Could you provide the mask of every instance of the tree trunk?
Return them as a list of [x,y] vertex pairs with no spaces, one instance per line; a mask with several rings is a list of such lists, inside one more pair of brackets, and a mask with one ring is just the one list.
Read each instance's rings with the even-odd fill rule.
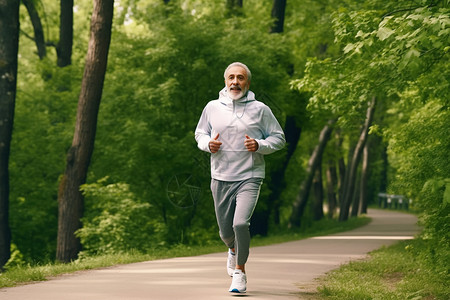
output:
[[[285,173],[291,158],[296,149],[301,133],[301,128],[296,123],[296,117],[293,115],[287,115],[285,121],[285,130],[284,128],[287,146],[287,152],[284,160],[280,167],[271,172],[270,176],[271,180],[270,188],[271,192],[268,199],[269,205],[269,211],[274,212],[274,223],[278,225],[280,222],[280,213],[281,201],[280,196],[285,187]],[[283,28],[286,0],[274,0],[271,14],[278,26],[272,26],[270,33],[279,33],[283,32]],[[292,67],[292,73],[288,75],[292,76],[293,72],[293,65]]]
[[356,217],[358,215],[360,207],[360,190],[361,184],[360,180],[361,178],[361,174],[358,175],[360,176],[356,176],[355,179],[355,185],[354,192],[352,198],[351,215],[352,217]]
[[36,44],[37,49],[39,58],[42,60],[46,55],[46,47],[42,25],[41,20],[35,6],[33,1],[31,0],[22,0],[27,10],[34,29],[34,40]]
[[[273,214],[273,220],[276,225],[280,224],[280,213],[281,201],[280,196],[285,187],[285,173],[290,160],[294,153],[301,135],[301,128],[296,125],[296,121],[294,116],[287,116],[284,130],[287,146],[287,152],[282,161],[271,170],[269,177],[268,185],[270,192],[267,198],[267,208],[263,211],[255,211],[252,217],[250,230],[252,235],[267,235],[269,227],[269,219],[271,214]],[[260,201],[265,201],[261,197]]]
[[313,220],[317,221],[323,218],[324,215],[323,210],[323,195],[322,172],[322,167],[321,162],[321,158],[320,161],[317,166],[315,171],[315,175],[313,180],[314,192],[313,216]]
[[[72,49],[73,41],[73,8],[74,0],[60,0],[60,29],[59,42],[56,48],[57,54],[57,65],[62,68],[71,64]],[[106,1],[109,2],[110,0]]]
[[339,199],[340,203],[339,210],[341,212],[344,199],[344,195],[346,188],[347,183],[349,174],[350,174],[349,170],[351,166],[352,159],[355,149],[357,141],[353,141],[351,137],[349,139],[349,147],[347,155],[347,164],[346,166],[344,156],[342,156],[339,162],[340,162],[340,166],[343,170],[343,174],[344,175],[340,176],[341,181],[341,185],[339,191]]
[[271,192],[269,196],[269,204],[274,212],[274,223],[279,225],[280,221],[279,211],[281,204],[280,196],[285,186],[285,173],[288,166],[291,158],[296,150],[298,142],[300,138],[301,132],[301,128],[296,125],[296,121],[294,116],[286,116],[285,131],[284,129],[287,146],[287,152],[284,160],[280,167],[275,170],[271,173],[271,181],[270,188]]
[[[345,179],[346,167],[345,160],[342,153],[339,155],[338,164],[338,172],[337,183],[338,199],[337,203],[341,201],[342,197],[342,192]],[[343,152],[342,151],[342,145],[343,139],[341,135],[341,130],[340,128],[336,128],[335,133],[335,138],[336,142],[335,146],[339,153]]]
[[341,130],[340,128],[336,128],[335,133],[335,146],[339,154],[339,157],[337,161],[338,173],[337,178],[337,182],[335,195],[337,196],[335,210],[333,212],[333,216],[335,211],[336,211],[338,213],[340,209],[340,204],[342,200],[343,194],[343,188],[345,180],[346,168],[345,160],[342,151],[342,147],[343,139],[341,135]]
[[15,102],[17,83],[18,53],[19,37],[19,1],[9,0],[5,1],[0,1],[0,270],[10,258],[10,252],[11,234],[9,224],[9,159],[14,117]]
[[328,163],[327,172],[326,170],[327,182],[327,187],[328,209],[328,218],[332,219],[333,218],[337,203],[336,194],[335,190],[337,185],[337,174],[336,170],[335,161],[331,160]]
[[382,161],[382,170],[381,175],[380,190],[378,191],[385,192],[387,191],[388,181],[388,172],[389,164],[388,159],[387,148],[388,147],[384,146],[381,153]]
[[343,189],[342,197],[340,205],[340,213],[339,220],[344,221],[348,219],[350,205],[351,205],[353,195],[356,181],[357,169],[361,156],[363,148],[367,139],[368,133],[369,128],[372,121],[375,109],[376,98],[374,97],[369,101],[366,115],[366,119],[363,127],[358,141],[353,152],[352,158],[348,164],[348,170],[344,184]]
[[75,231],[81,227],[80,220],[83,213],[83,198],[79,187],[85,183],[88,169],[94,146],[97,119],[105,76],[110,42],[114,0],[94,0],[94,9],[91,20],[91,34],[79,100],[76,123],[72,145],[68,152],[66,168],[64,175],[60,183],[58,198],[59,206],[57,248],[57,261],[68,262],[76,258],[81,247],[79,239],[75,235]]
[[271,33],[279,33],[283,32],[284,28],[285,9],[286,7],[286,0],[274,0],[272,8],[271,15],[274,20],[274,22],[270,30]]
[[330,138],[332,130],[332,126],[336,120],[330,120],[324,127],[320,133],[319,142],[316,146],[309,160],[306,172],[306,177],[300,186],[300,190],[293,204],[292,212],[290,217],[289,224],[289,228],[296,227],[300,227],[301,223],[301,218],[303,215],[307,202],[313,179],[314,178],[315,170],[319,163],[323,154],[325,147],[327,143]]
[[363,156],[361,174],[361,181],[360,194],[361,208],[360,212],[363,214],[367,214],[368,198],[368,185],[369,171],[370,173],[369,166],[369,143],[366,143],[366,144],[363,151]]

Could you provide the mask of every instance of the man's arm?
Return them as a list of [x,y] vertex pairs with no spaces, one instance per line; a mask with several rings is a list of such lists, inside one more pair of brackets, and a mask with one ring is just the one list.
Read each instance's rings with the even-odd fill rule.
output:
[[218,152],[222,143],[218,140],[219,136],[219,133],[217,133],[216,137],[212,139],[211,136],[211,126],[208,121],[207,110],[207,106],[203,111],[195,131],[195,138],[197,142],[199,149],[210,153],[214,153]]
[[209,146],[209,142],[211,138],[211,127],[207,119],[207,105],[203,110],[195,131],[195,140],[197,141],[197,145],[199,149],[206,152],[210,152]]
[[266,131],[266,137],[263,139],[256,139],[258,145],[257,153],[266,154],[270,154],[283,148],[286,144],[284,133],[280,125],[275,117],[271,111],[267,106],[264,111],[263,124]]

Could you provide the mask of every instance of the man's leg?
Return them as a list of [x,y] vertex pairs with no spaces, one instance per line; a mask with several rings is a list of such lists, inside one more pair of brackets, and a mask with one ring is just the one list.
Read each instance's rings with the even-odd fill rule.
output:
[[245,264],[247,261],[249,253],[250,241],[250,234],[249,230],[250,220],[258,200],[260,188],[262,183],[262,179],[253,178],[243,181],[239,186],[236,196],[236,208],[233,222],[233,226],[235,233],[235,245],[237,261],[236,265],[236,269],[233,274],[233,277],[229,292],[238,293],[246,293],[247,287],[247,276],[245,273]]
[[250,220],[256,206],[258,199],[261,186],[263,180],[260,178],[254,178],[243,181],[238,190],[236,196],[236,207],[234,215],[233,225],[235,236],[235,251],[237,258],[237,264],[236,268],[242,270],[245,274],[245,264],[247,261],[249,255],[250,239],[250,231],[249,233]]
[[214,201],[215,210],[217,222],[219,227],[219,233],[222,240],[227,246],[229,249],[234,248],[235,244],[235,236],[233,228],[233,221],[235,210],[235,201],[234,192],[232,188],[233,183],[229,182],[225,182],[212,179],[211,184],[211,189]]

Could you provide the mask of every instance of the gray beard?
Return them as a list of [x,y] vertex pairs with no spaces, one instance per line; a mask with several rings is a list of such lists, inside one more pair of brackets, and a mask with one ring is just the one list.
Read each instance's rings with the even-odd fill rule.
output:
[[228,86],[227,88],[227,93],[229,98],[233,100],[238,100],[242,98],[247,94],[248,90],[246,89],[241,89],[240,93],[238,95],[234,96],[234,94],[232,97],[232,94]]

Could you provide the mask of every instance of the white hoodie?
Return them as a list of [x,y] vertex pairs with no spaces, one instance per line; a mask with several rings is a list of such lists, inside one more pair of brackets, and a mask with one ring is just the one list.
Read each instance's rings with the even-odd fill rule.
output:
[[[219,92],[219,99],[211,101],[205,106],[195,131],[195,136],[199,149],[211,153],[211,178],[223,181],[239,181],[251,178],[265,178],[265,168],[264,155],[272,153],[283,148],[285,144],[285,137],[282,129],[269,107],[263,103],[256,100],[253,92],[249,91],[246,96],[238,100],[233,100],[227,96],[226,87]],[[250,152],[244,147],[245,134],[256,140],[259,145],[257,152]],[[219,132],[219,140],[222,144],[218,152],[212,154],[209,148],[209,143],[211,139],[216,137]]]

